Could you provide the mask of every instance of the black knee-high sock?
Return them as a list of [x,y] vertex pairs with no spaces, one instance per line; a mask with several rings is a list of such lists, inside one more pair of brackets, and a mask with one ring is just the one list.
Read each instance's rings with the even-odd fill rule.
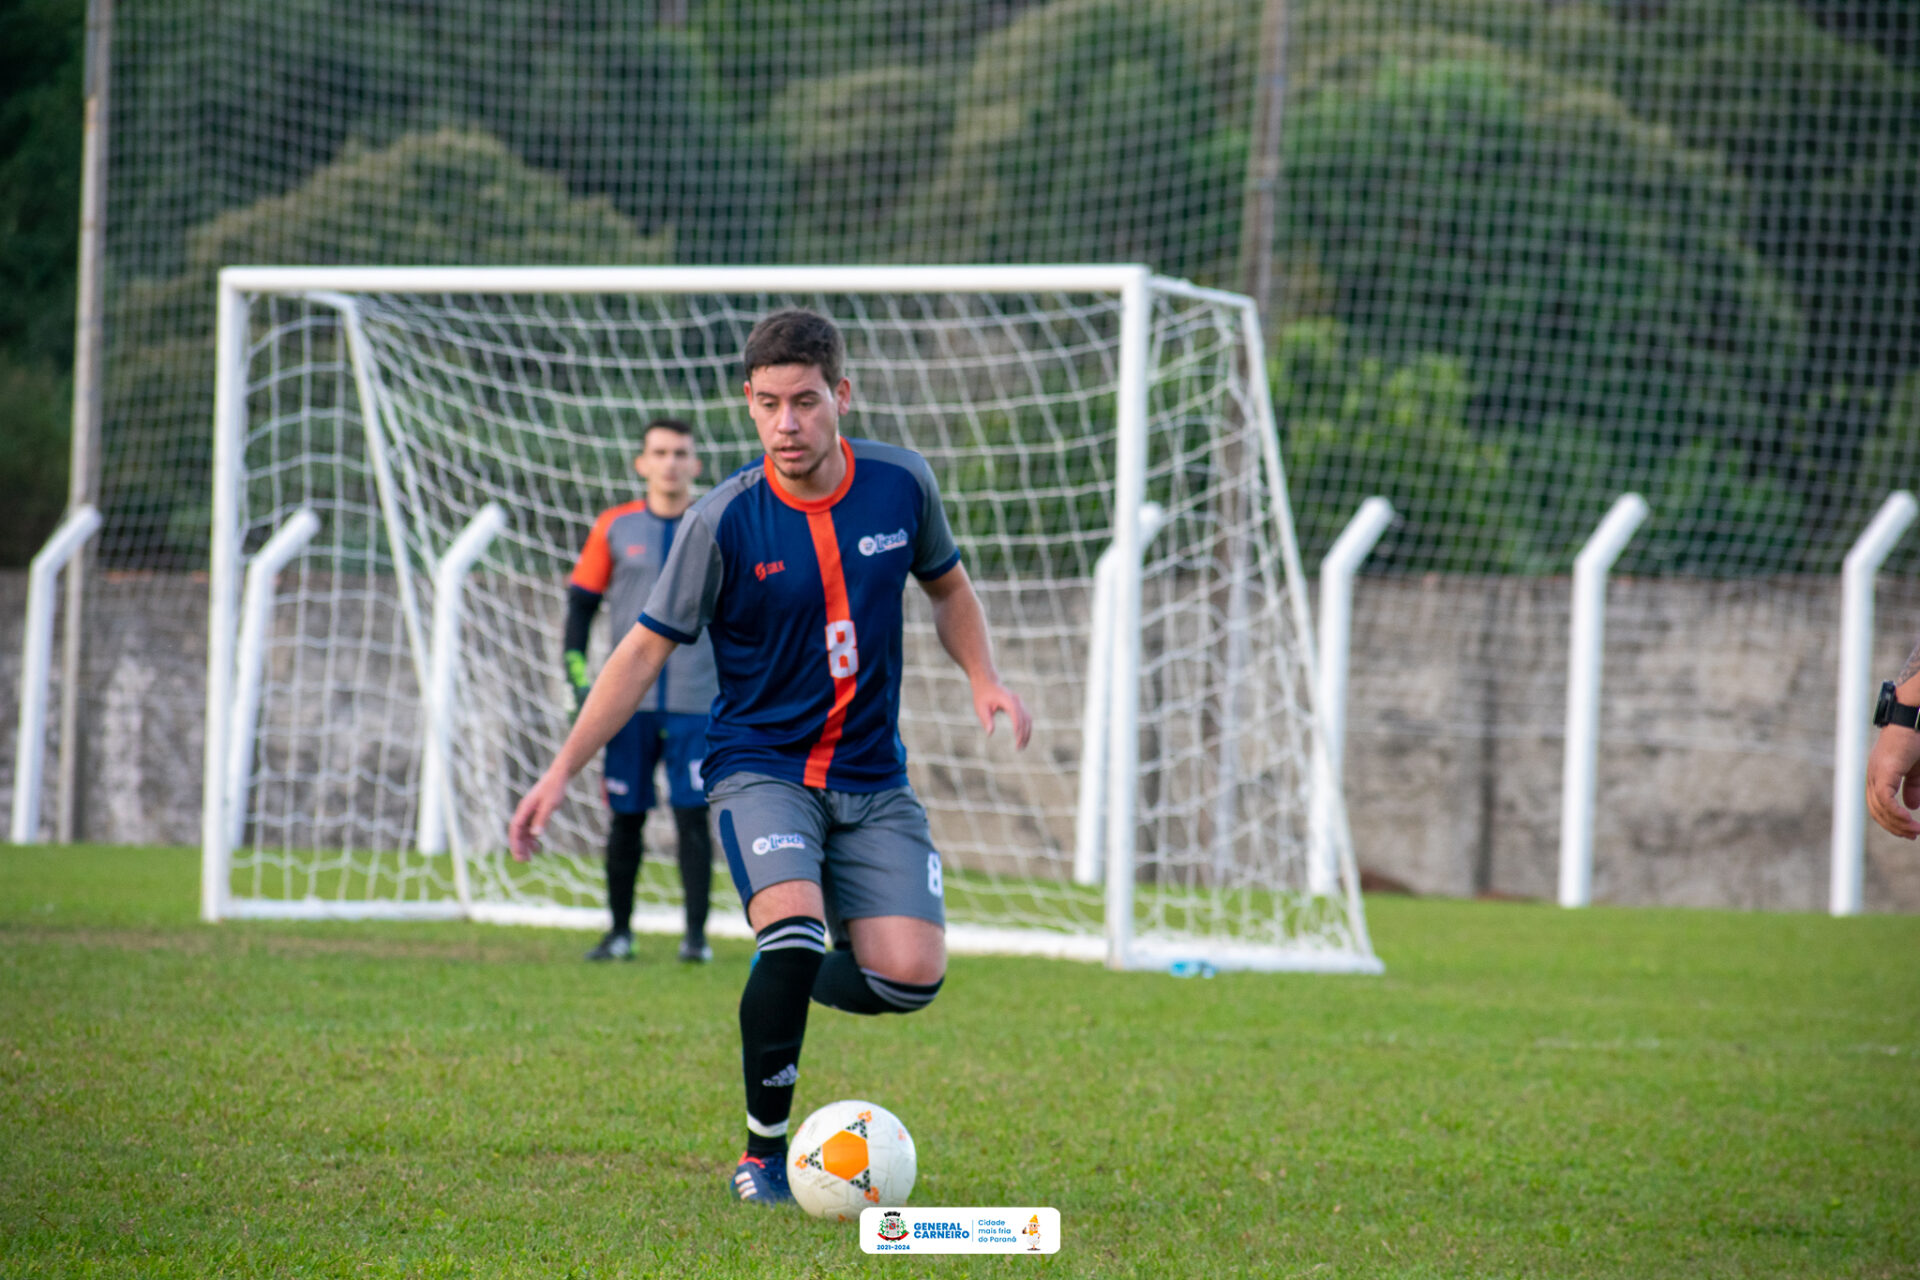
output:
[[643,858],[642,830],[645,816],[641,813],[629,814],[614,812],[612,818],[606,848],[606,869],[609,905],[614,932],[629,932],[637,877]]
[[836,950],[825,958],[814,981],[812,999],[830,1008],[855,1014],[910,1013],[929,1005],[940,990],[943,979],[928,985],[909,984],[889,979],[859,966],[851,950]]
[[678,838],[678,860],[684,900],[686,936],[691,940],[704,941],[704,930],[709,910],[713,855],[708,821],[709,809],[704,806],[673,809]]
[[747,1154],[764,1157],[784,1152],[811,990],[826,946],[824,922],[807,916],[792,916],[775,922],[757,932],[758,958],[749,975],[739,1008],[748,1123]]

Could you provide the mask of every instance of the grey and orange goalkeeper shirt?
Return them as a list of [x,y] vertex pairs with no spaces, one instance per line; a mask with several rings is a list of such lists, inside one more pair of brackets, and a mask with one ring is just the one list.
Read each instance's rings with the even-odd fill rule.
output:
[[[665,565],[684,517],[666,518],[653,514],[642,499],[605,510],[596,519],[570,577],[571,586],[604,599],[610,612],[611,646],[616,648],[637,620]],[[702,637],[674,651],[639,710],[708,715],[717,691],[712,644]]]

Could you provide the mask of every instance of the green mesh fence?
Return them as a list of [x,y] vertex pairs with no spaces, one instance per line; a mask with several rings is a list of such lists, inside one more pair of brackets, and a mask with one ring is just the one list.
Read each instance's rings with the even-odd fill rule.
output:
[[[128,0],[116,6],[102,561],[111,569],[196,571],[206,564],[213,271],[232,262],[635,263],[1134,260],[1215,286],[1252,279],[1240,245],[1260,84],[1284,83],[1274,221],[1267,339],[1285,457],[1309,570],[1365,495],[1385,494],[1403,516],[1370,561],[1358,618],[1362,644],[1455,654],[1459,680],[1412,711],[1392,695],[1391,672],[1355,669],[1354,733],[1551,739],[1563,715],[1564,583],[1577,546],[1619,492],[1644,493],[1653,514],[1620,563],[1622,608],[1608,634],[1625,650],[1674,640],[1698,656],[1768,651],[1773,627],[1831,627],[1838,561],[1888,491],[1920,480],[1920,18],[1897,0],[1554,2],[1547,0],[728,0],[558,6],[513,0],[300,0],[268,6]],[[1688,676],[1656,708],[1609,702],[1607,737],[1826,763],[1832,736],[1831,653],[1769,678],[1794,709],[1748,720],[1711,715],[1740,691]],[[1649,596],[1684,586],[1720,603],[1691,631]],[[1920,618],[1898,603],[1880,617],[1887,648],[1912,635]],[[1919,533],[1888,564],[1897,581],[1920,574]],[[1516,674],[1520,613],[1541,676]],[[1263,15],[1281,38],[1281,65],[1261,67]]]

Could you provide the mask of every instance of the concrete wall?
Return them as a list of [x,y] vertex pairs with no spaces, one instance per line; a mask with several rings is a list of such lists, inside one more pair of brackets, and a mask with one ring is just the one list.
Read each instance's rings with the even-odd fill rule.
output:
[[[1824,910],[1827,890],[1838,583],[1833,579],[1727,583],[1667,580],[1617,581],[1610,596],[1593,893],[1597,902]],[[1357,593],[1346,775],[1350,819],[1362,869],[1420,893],[1553,898],[1556,883],[1568,585],[1564,579],[1364,578]],[[107,843],[198,843],[205,658],[205,583],[191,578],[109,577],[99,583],[88,618],[80,838]],[[1864,896],[1868,911],[1920,911],[1920,851],[1869,826]],[[1876,669],[1896,670],[1920,624],[1920,583],[1883,582]],[[19,631],[0,643],[0,794],[11,795],[20,656]],[[0,620],[24,616],[25,573],[0,572]],[[1058,744],[1032,763],[1072,768]],[[1036,690],[1036,703],[1060,693],[1056,687]],[[42,810],[52,818],[51,776]]]
[[[1593,894],[1596,902],[1823,910],[1827,909],[1837,680],[1837,578],[1727,582],[1617,579],[1610,588],[1596,803]],[[1570,583],[1565,579],[1476,579],[1363,579],[1357,594],[1345,790],[1360,865],[1422,893],[1556,898]],[[1864,900],[1867,910],[1920,911],[1920,850],[1868,824]],[[1874,670],[1896,672],[1920,629],[1920,583],[1882,580]]]

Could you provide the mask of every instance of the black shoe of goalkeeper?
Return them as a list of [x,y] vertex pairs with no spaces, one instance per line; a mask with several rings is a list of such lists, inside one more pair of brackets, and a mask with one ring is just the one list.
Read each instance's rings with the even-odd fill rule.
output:
[[683,938],[678,949],[678,958],[682,963],[697,964],[705,964],[712,960],[712,949],[703,939]]
[[596,946],[585,955],[587,961],[630,960],[635,956],[631,933],[619,931],[609,931]]

